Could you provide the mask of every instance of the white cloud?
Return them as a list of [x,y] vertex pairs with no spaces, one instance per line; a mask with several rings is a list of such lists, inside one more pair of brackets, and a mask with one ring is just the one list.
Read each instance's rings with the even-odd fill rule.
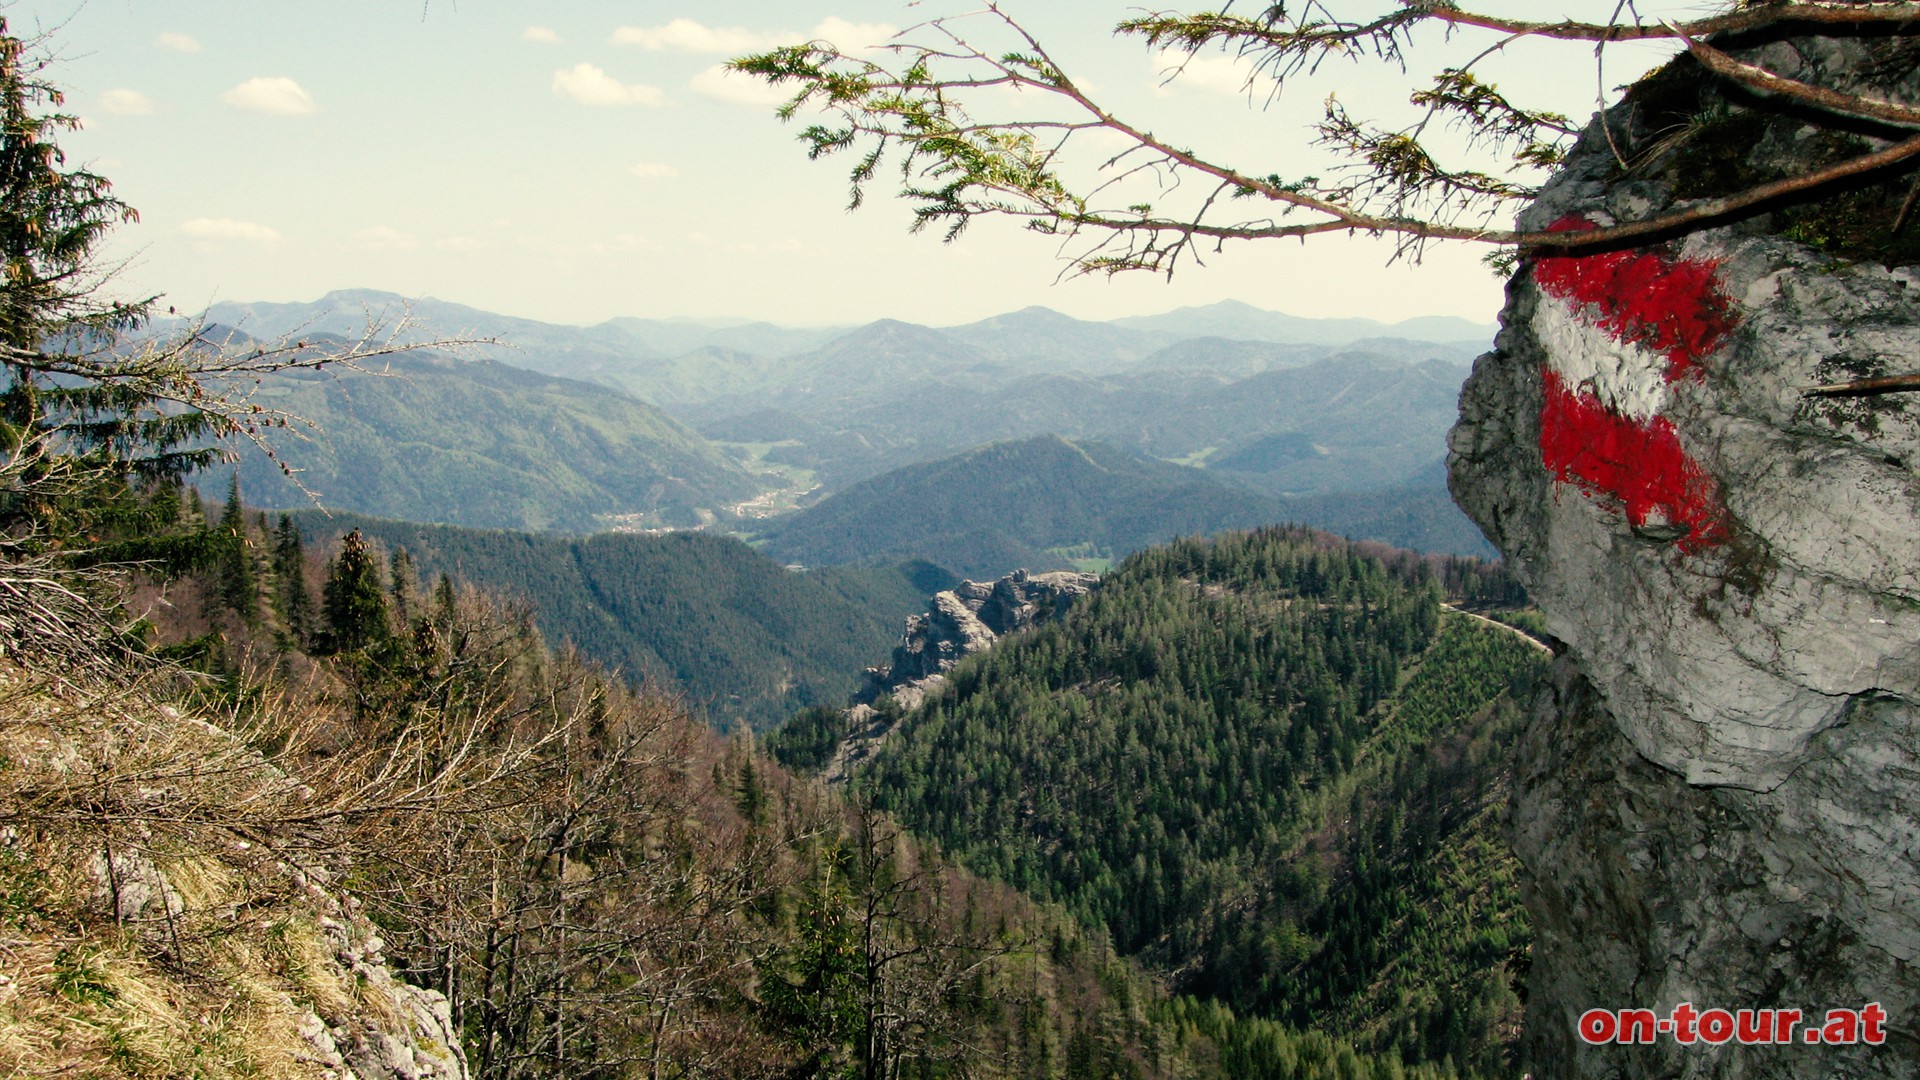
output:
[[900,32],[897,27],[884,23],[855,23],[835,17],[828,17],[814,27],[811,34],[812,39],[830,42],[843,51],[849,52],[873,48],[882,45]]
[[216,241],[239,241],[270,244],[278,241],[281,237],[275,230],[257,223],[224,218],[194,218],[183,223],[177,228],[181,234],[201,240]]
[[545,44],[557,44],[562,41],[559,35],[554,29],[542,26],[528,26],[521,33],[522,40],[530,42]]
[[688,18],[677,18],[660,27],[644,27],[623,26],[616,29],[611,39],[614,44],[635,45],[651,50],[724,54],[735,54],[759,51],[794,41],[795,35],[761,34],[739,28],[722,28],[708,27]]
[[665,97],[659,88],[640,84],[623,84],[598,67],[584,61],[570,69],[564,69],[555,73],[552,83],[553,92],[585,105],[596,106],[616,106],[633,104],[659,105]]
[[248,111],[280,115],[300,115],[315,112],[313,97],[293,79],[286,77],[256,77],[238,85],[222,94],[222,100],[233,107]]
[[156,48],[183,53],[198,53],[202,51],[202,47],[197,40],[186,34],[174,32],[164,32],[159,35],[154,44]]
[[156,104],[145,95],[137,91],[128,89],[109,89],[101,94],[99,100],[101,109],[109,114],[122,115],[147,115],[156,112]]
[[778,106],[791,99],[794,92],[793,88],[772,86],[752,76],[730,71],[722,65],[716,65],[703,71],[689,82],[690,87],[703,95],[728,102],[758,107]]
[[730,55],[757,52],[806,40],[825,40],[845,50],[855,51],[880,44],[898,34],[897,27],[883,23],[856,23],[830,16],[816,25],[808,36],[789,31],[763,33],[740,28],[710,27],[688,18],[677,18],[662,26],[652,27],[621,26],[610,39],[614,44],[635,45],[651,50]]
[[469,253],[483,249],[488,246],[486,242],[476,238],[465,236],[451,236],[435,241],[434,246],[437,250],[456,253]]
[[671,165],[655,163],[637,163],[629,167],[628,171],[633,176],[644,179],[669,178],[679,176],[679,170]]
[[410,251],[418,248],[418,239],[415,235],[398,230],[385,225],[379,225],[355,231],[354,238],[367,248],[376,251]]

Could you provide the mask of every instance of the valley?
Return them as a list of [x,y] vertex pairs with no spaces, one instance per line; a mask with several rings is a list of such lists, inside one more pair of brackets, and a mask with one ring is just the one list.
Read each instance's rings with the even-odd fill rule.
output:
[[[207,313],[214,332],[270,341],[294,335],[353,341],[375,325],[391,340],[481,339],[453,356],[405,356],[381,373],[327,381],[289,374],[269,381],[261,399],[318,422],[318,432],[280,447],[278,462],[243,450],[240,472],[250,501],[269,508],[325,507],[451,525],[571,532],[705,530],[737,534],[789,562],[821,566],[878,557],[928,558],[965,577],[1071,565],[1104,566],[1147,542],[1188,532],[1291,521],[1426,550],[1485,555],[1491,550],[1447,499],[1438,469],[1461,378],[1492,330],[1456,320],[1417,320],[1404,326],[1295,318],[1232,303],[1096,324],[1037,307],[942,330],[887,320],[853,328],[795,329],[739,320],[679,321],[616,319],[590,328],[554,325],[362,290],[336,293],[311,304],[219,304]],[[916,490],[943,506],[937,522],[903,504],[881,531],[850,543],[840,536],[885,495]],[[1049,526],[1007,512],[1020,484],[1073,494],[1073,505],[1046,510]],[[1177,507],[1159,526],[1125,520],[1164,495]],[[1048,437],[1085,450],[1068,460],[1036,451]]]

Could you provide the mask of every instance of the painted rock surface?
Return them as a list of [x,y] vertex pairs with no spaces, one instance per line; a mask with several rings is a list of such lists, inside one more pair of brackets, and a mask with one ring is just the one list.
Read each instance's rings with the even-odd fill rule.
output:
[[[1451,489],[1526,584],[1564,650],[1518,753],[1514,825],[1536,931],[1527,1034],[1535,1076],[1920,1076],[1920,580],[1920,396],[1809,398],[1808,386],[1920,370],[1920,271],[1815,250],[1760,217],[1632,250],[1530,260],[1512,280],[1495,350],[1477,361],[1451,438]],[[1897,1033],[1885,1047],[1587,1047],[1574,1036],[1576,1017],[1591,1007],[1670,1009],[1683,1000],[1699,1008],[1854,1007],[1881,1001]],[[1523,228],[1576,230],[1649,215],[1675,204],[1672,173],[1623,174],[1597,123],[1521,221]],[[1846,85],[1835,73],[1868,69],[1872,41],[1769,45],[1763,59],[1788,75]],[[1753,153],[1791,153],[1816,143],[1791,115]],[[1625,105],[1611,114],[1626,145],[1635,119]],[[1920,100],[1920,74],[1902,92]]]

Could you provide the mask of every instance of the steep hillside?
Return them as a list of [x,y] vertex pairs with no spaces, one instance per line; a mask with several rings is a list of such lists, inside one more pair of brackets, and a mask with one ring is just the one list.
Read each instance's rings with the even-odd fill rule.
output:
[[965,577],[989,580],[1023,566],[1035,570],[1067,567],[1075,557],[1110,559],[1172,537],[1270,523],[1284,517],[1277,502],[1220,483],[1198,471],[1151,460],[1096,443],[1078,443],[1051,436],[989,446],[927,464],[907,467],[858,484],[803,511],[773,521],[761,534],[768,552],[785,561],[816,565],[879,559],[926,559]]
[[468,1065],[444,995],[401,981],[383,954],[382,933],[351,896],[329,885],[325,796],[258,753],[245,736],[188,713],[156,669],[37,671],[8,660],[0,663],[0,906],[0,1073],[8,1076],[187,1077],[227,1080],[266,1076],[322,1080],[351,1072],[367,1080],[467,1080]]
[[1062,903],[1174,977],[1178,986],[1253,1012],[1336,1032],[1412,1060],[1450,1060],[1499,1074],[1511,1066],[1528,937],[1512,856],[1498,830],[1507,782],[1504,751],[1519,722],[1511,692],[1541,668],[1542,649],[1512,633],[1439,611],[1442,581],[1465,582],[1472,563],[1430,563],[1294,529],[1185,541],[1139,553],[1056,620],[961,664],[921,708],[910,711],[858,784],[975,869]]
[[[966,1076],[989,1080],[1348,1080],[1360,1076],[1447,1080],[1452,1068],[1406,1068],[1331,1037],[1168,996],[1065,914],[955,866],[871,804],[794,778],[655,695],[632,694],[575,658],[547,649],[513,612],[476,591],[414,579],[403,560],[388,571],[356,534],[329,557],[236,508],[214,525],[168,487],[130,498],[148,518],[140,542],[170,541],[202,555],[123,597],[150,616],[132,640],[101,618],[55,627],[98,653],[23,651],[45,671],[0,663],[0,941],[0,1067],[10,1074],[121,1077],[365,1076],[366,1080],[453,1080],[480,1077],[670,1076],[765,1080],[800,1077]],[[38,563],[0,603],[9,619],[50,585],[71,600],[82,569]],[[148,649],[183,667],[153,665]]]
[[1461,511],[1446,488],[1443,462],[1435,461],[1431,469],[1407,486],[1378,490],[1295,496],[1284,499],[1287,522],[1307,525],[1353,539],[1374,540],[1401,548],[1490,559],[1498,555],[1476,524]]
[[[282,439],[279,455],[328,506],[350,511],[472,526],[587,531],[619,521],[650,525],[694,525],[760,493],[767,485],[690,430],[647,404],[590,384],[546,376],[492,361],[413,355],[396,358],[384,373],[292,373],[269,377],[258,393],[260,402],[318,423],[320,431],[309,440]],[[313,505],[272,460],[247,448],[239,467],[250,500],[267,507],[294,508]]]
[[355,528],[391,549],[404,548],[422,575],[445,574],[527,604],[550,641],[570,641],[592,660],[647,680],[666,692],[683,695],[687,706],[722,728],[739,721],[764,728],[807,706],[842,700],[856,686],[862,669],[883,659],[897,639],[901,620],[924,605],[926,595],[952,583],[942,572],[923,566],[828,568],[803,574],[790,572],[736,540],[709,534],[603,534],[581,538],[424,525],[352,515],[322,516],[308,511],[295,517],[307,537],[327,542]]

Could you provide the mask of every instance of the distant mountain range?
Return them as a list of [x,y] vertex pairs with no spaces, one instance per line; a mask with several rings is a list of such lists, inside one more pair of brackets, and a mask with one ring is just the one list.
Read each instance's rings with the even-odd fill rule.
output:
[[[258,338],[359,334],[370,321],[407,315],[403,339],[484,338],[463,363],[440,356],[402,358],[403,379],[276,380],[273,403],[319,421],[327,434],[313,445],[287,445],[284,456],[331,507],[428,521],[561,531],[708,526],[754,530],[804,562],[843,558],[845,545],[825,542],[850,504],[821,502],[866,480],[996,443],[1055,436],[1057,445],[1101,443],[1123,457],[1190,466],[1175,486],[1192,495],[1195,476],[1218,480],[1206,498],[1237,509],[1180,520],[1179,529],[1266,522],[1311,510],[1317,524],[1399,542],[1485,551],[1433,481],[1468,360],[1491,340],[1493,327],[1432,317],[1398,323],[1300,318],[1233,302],[1097,323],[1036,307],[942,329],[885,319],[854,328],[791,328],[744,320],[615,319],[590,327],[563,326],[365,290],[333,293],[315,303],[217,305],[208,316]],[[1067,539],[988,524],[946,555],[967,567],[1016,559],[1047,566],[1054,547],[1101,551],[1136,544],[1103,526]],[[253,458],[241,467],[248,498],[272,507],[305,503],[272,462]],[[955,497],[959,472],[1005,455],[893,476],[880,485],[899,501],[910,483],[935,483],[918,502]],[[1109,508],[1143,499],[1131,466],[1106,472]],[[821,501],[817,515],[769,525],[770,514]],[[1407,492],[1415,505],[1398,513],[1377,502],[1385,492]]]
[[1310,318],[1269,311],[1238,301],[1229,300],[1203,306],[1184,307],[1164,314],[1119,318],[1111,325],[1183,337],[1212,336],[1270,342],[1339,345],[1380,337],[1433,342],[1472,344],[1483,348],[1490,343],[1495,327],[1455,317],[1418,317],[1390,324],[1362,318]]

